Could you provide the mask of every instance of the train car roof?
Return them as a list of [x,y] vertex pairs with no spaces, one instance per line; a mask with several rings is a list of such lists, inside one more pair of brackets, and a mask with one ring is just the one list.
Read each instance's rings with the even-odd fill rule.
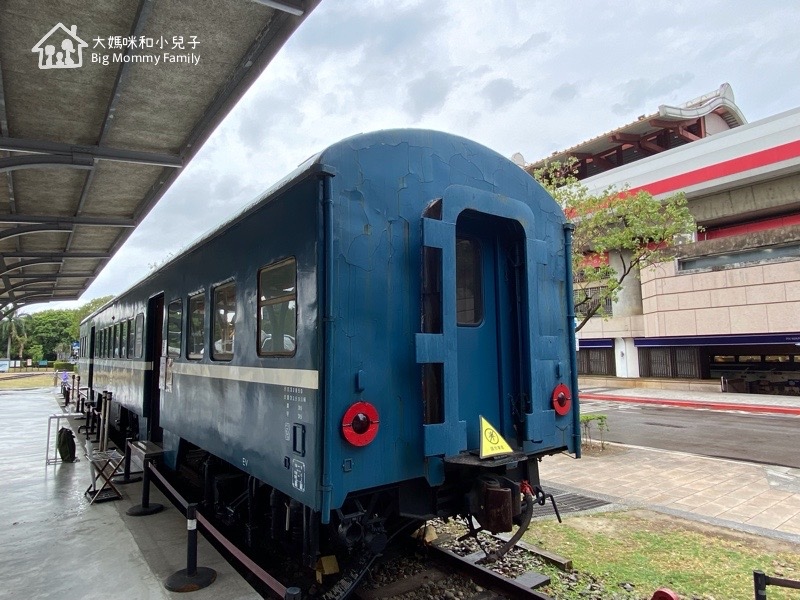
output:
[[260,194],[240,212],[228,220],[202,234],[171,258],[86,318],[84,322],[89,320],[126,295],[130,291],[156,275],[163,269],[218,236],[294,186],[310,178],[324,175],[337,176],[337,164],[342,156],[379,145],[394,146],[405,144],[429,149],[435,155],[452,157],[457,155],[463,157],[469,164],[474,164],[478,158],[496,164],[508,164],[511,173],[519,175],[519,181],[538,185],[532,177],[509,159],[479,143],[457,135],[432,130],[418,129],[389,129],[366,133],[361,133],[342,140],[311,156],[290,173]]

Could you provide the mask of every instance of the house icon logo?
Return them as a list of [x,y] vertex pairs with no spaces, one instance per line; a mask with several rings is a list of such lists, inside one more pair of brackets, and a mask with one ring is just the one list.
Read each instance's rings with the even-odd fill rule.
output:
[[77,35],[77,26],[73,25],[69,30],[61,23],[60,22],[41,38],[31,51],[39,54],[39,69],[65,69],[82,67],[82,50],[89,45]]

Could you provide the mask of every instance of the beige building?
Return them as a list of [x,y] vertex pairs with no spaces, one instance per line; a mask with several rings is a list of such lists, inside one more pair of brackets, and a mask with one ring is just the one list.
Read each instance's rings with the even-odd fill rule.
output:
[[623,383],[645,383],[638,378],[647,378],[647,385],[698,387],[758,393],[800,394],[800,108],[748,124],[735,104],[730,86],[725,84],[717,91],[677,107],[660,106],[658,112],[546,159],[560,160],[573,155],[580,160],[583,183],[597,193],[611,185],[645,189],[659,197],[683,190],[702,232],[680,245],[677,259],[642,272],[641,281],[627,282],[609,320],[593,317],[578,334],[580,374],[627,378]]

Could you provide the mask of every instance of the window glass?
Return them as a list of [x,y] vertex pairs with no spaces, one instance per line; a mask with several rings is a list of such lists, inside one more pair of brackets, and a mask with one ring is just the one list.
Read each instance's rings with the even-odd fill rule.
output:
[[259,309],[258,316],[259,338],[259,355],[275,355],[294,356],[296,345],[296,315],[297,311],[296,262],[293,257],[263,268],[259,273]]
[[144,324],[144,313],[140,313],[136,316],[135,323],[135,343],[134,352],[137,359],[143,357],[143,346]]
[[119,324],[113,325],[112,350],[112,357],[117,358],[119,355],[120,326]]
[[126,354],[127,358],[134,358],[134,336],[135,338],[134,321],[130,318],[127,323],[127,350]]
[[118,354],[120,358],[126,358],[127,345],[128,325],[128,321],[124,321],[120,323],[120,333],[119,352]]
[[738,362],[743,363],[756,363],[761,362],[761,355],[740,355],[738,358]]
[[236,306],[235,282],[216,287],[213,293],[213,336],[212,359],[230,360],[233,356],[235,336]]
[[764,361],[771,363],[777,363],[790,362],[791,358],[789,355],[766,355]]
[[468,239],[456,239],[456,290],[457,324],[462,325],[478,325],[482,320],[482,295],[480,249],[476,241]]
[[197,359],[202,358],[204,351],[205,329],[205,297],[204,293],[200,293],[189,298],[188,311],[187,354],[189,358]]
[[736,362],[736,357],[729,355],[716,355],[712,358],[714,363],[732,363]]
[[169,303],[168,307],[167,324],[168,356],[175,357],[180,356],[181,352],[182,324],[182,302],[180,298]]

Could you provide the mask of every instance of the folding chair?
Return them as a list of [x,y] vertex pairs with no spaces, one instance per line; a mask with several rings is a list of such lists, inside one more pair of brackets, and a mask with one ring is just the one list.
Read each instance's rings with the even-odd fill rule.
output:
[[[87,456],[90,462],[92,481],[85,493],[90,505],[106,501],[122,499],[122,495],[112,481],[112,477],[117,474],[120,467],[124,460],[124,455],[120,454],[115,450],[104,452],[93,451],[91,441],[87,439]],[[101,480],[101,484],[98,488],[98,480]]]

